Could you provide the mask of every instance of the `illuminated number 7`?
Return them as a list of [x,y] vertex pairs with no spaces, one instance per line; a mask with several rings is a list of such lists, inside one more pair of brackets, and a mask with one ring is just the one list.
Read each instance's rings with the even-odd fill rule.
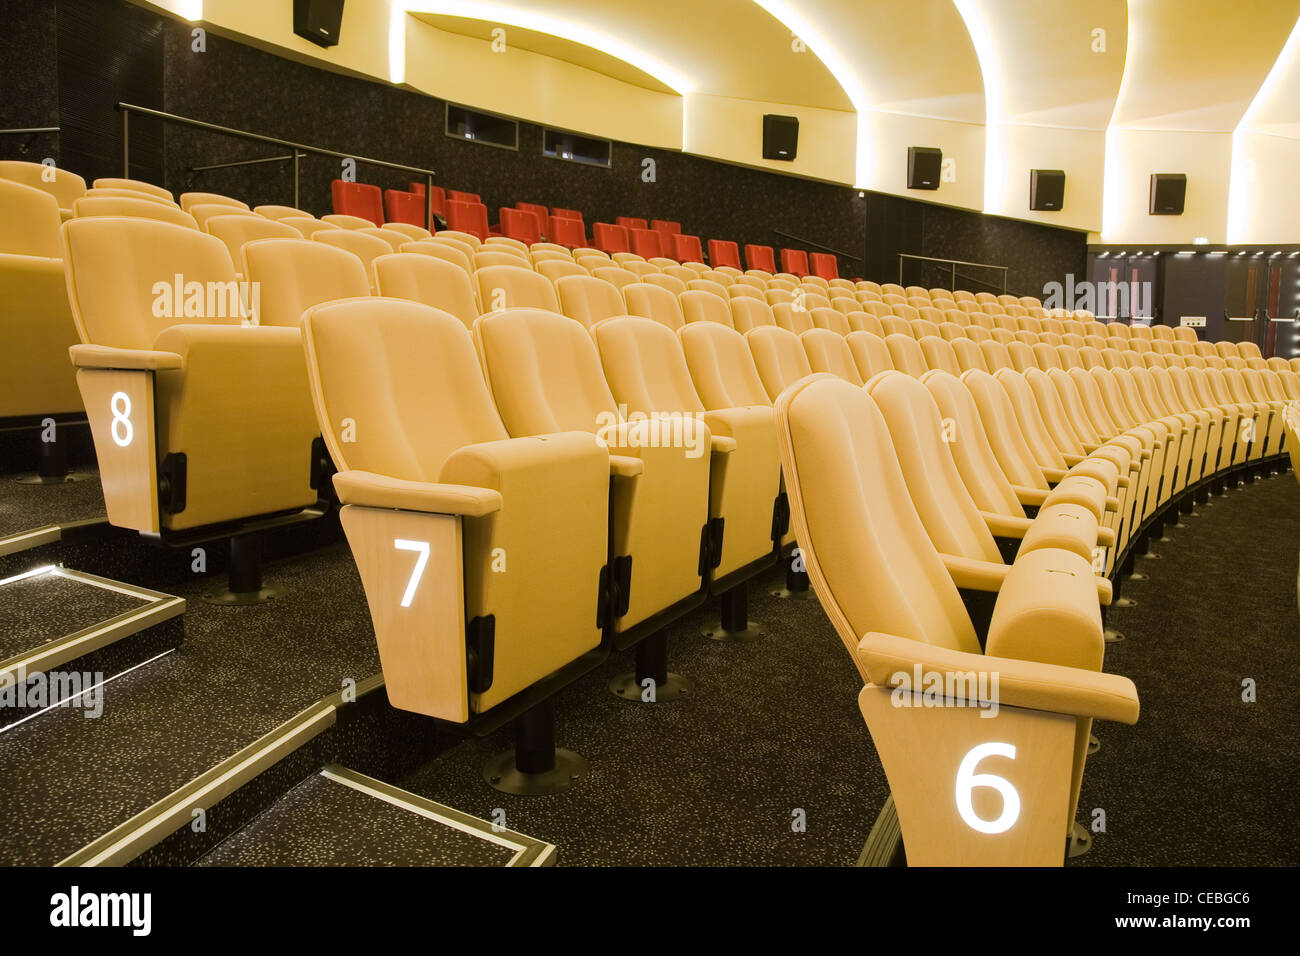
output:
[[402,539],[395,539],[395,548],[399,550],[418,552],[418,557],[402,598],[401,607],[410,607],[429,557],[430,551],[430,544],[426,542]]

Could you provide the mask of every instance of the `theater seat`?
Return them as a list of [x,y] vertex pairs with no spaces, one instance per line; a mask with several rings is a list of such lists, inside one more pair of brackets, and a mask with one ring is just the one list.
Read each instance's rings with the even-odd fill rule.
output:
[[14,160],[0,160],[0,179],[18,183],[46,192],[55,198],[62,220],[71,219],[73,202],[87,192],[86,182],[81,176],[59,167],[52,167],[45,164]]
[[679,234],[674,234],[672,238],[672,256],[678,261],[684,263],[702,263],[704,259],[701,242],[698,236]]
[[[343,507],[341,519],[366,591],[391,705],[455,723],[467,722],[587,655],[600,646],[599,588],[606,561],[609,454],[594,435],[578,432],[512,439],[501,422],[484,381],[471,336],[458,318],[411,301],[366,298],[329,302],[309,310],[302,322],[315,412],[339,471],[333,480]],[[344,434],[344,422],[355,422],[355,434]]]
[[0,179],[0,330],[5,346],[0,352],[0,420],[79,412],[83,406],[67,351],[78,340],[64,279],[64,251],[60,231],[61,216],[57,198],[50,192],[7,179]]
[[499,212],[499,226],[504,236],[515,239],[529,245],[541,241],[542,228],[535,215],[531,211],[502,207]]
[[154,534],[228,524],[308,507],[318,498],[311,484],[316,461],[312,443],[318,433],[311,407],[297,328],[243,327],[244,307],[229,254],[221,240],[183,227],[140,219],[79,219],[64,224],[70,302],[82,343],[70,349],[96,447],[109,519],[116,526]]
[[98,178],[93,181],[92,187],[97,190],[124,190],[143,194],[168,203],[175,203],[174,195],[167,189],[144,181],[128,178],[110,178]]
[[[571,319],[538,310],[520,309],[486,315],[475,324],[474,335],[490,390],[502,420],[512,437],[579,431],[598,434],[611,449],[612,580],[616,591],[611,620],[621,647],[639,641],[703,600],[700,542],[708,520],[710,465],[708,430],[689,418],[681,423],[693,432],[664,430],[661,422],[640,418],[629,421],[621,413],[605,379],[597,349],[584,327]],[[638,678],[654,677],[658,694],[668,683],[666,669],[656,674],[639,673]],[[651,664],[639,654],[640,665]]]
[[351,253],[359,259],[373,286],[373,278],[370,272],[371,264],[376,257],[389,254],[394,251],[394,244],[376,236],[368,235],[359,230],[341,229],[319,231],[313,234],[312,241],[336,247]]
[[626,314],[651,319],[674,331],[685,324],[685,318],[678,297],[668,290],[646,282],[641,282],[625,286],[622,291],[627,306]]
[[554,280],[561,310],[564,315],[581,323],[588,330],[599,321],[628,314],[624,299],[617,286],[603,279],[587,275],[573,275]]
[[311,306],[332,299],[367,295],[372,289],[372,280],[360,258],[345,249],[325,243],[298,239],[265,239],[249,242],[243,248],[245,277],[259,292],[258,322],[263,325],[298,329],[303,312]]
[[[1127,679],[1100,673],[1104,646],[1096,586],[1087,560],[1050,547],[1027,554],[1009,568],[939,555],[913,506],[884,419],[866,391],[830,377],[807,380],[783,394],[777,404],[779,442],[796,530],[817,596],[866,681],[858,701],[889,781],[910,865],[999,864],[1060,866],[1074,821],[1092,717],[1135,722],[1138,715],[1137,691]],[[958,588],[997,594],[983,650]],[[1004,792],[1015,792],[1016,801],[972,801],[975,768],[986,774],[996,769]],[[984,691],[969,686],[971,699],[961,700],[943,673],[984,674]],[[949,706],[922,707],[919,698],[934,674]],[[991,710],[990,672],[998,674],[997,711]]]
[[379,256],[372,263],[376,293],[381,296],[416,301],[452,315],[462,321],[469,329],[480,313],[469,276],[463,268],[446,259],[408,252]]
[[770,408],[707,410],[696,392],[678,338],[669,327],[641,317],[623,317],[599,322],[592,330],[608,382],[616,400],[633,415],[687,416],[707,426],[712,438],[710,513],[713,533],[711,590],[717,594],[741,583],[775,561],[773,533],[780,474],[776,461]]
[[581,218],[569,218],[557,215],[553,213],[549,221],[548,238],[559,245],[569,248],[585,247],[588,243],[584,224]]
[[810,260],[811,274],[826,280],[833,280],[839,278],[838,267],[838,259],[836,255],[829,253],[810,253]]
[[237,272],[243,276],[247,270],[242,248],[248,243],[260,239],[301,239],[303,234],[283,220],[270,220],[260,216],[235,214],[233,215],[215,216],[207,220],[206,231],[223,242],[227,247]]
[[417,227],[427,232],[426,197],[419,193],[389,189],[383,191],[383,224],[390,227],[397,223]]
[[715,269],[726,267],[738,270],[742,269],[738,245],[734,241],[711,239],[708,242],[708,255],[710,265]]
[[781,253],[781,270],[801,278],[809,274],[807,253],[803,250],[782,248]]
[[759,270],[769,274],[777,272],[774,249],[770,246],[747,244],[744,248],[746,265],[748,270]]
[[76,200],[73,205],[73,217],[119,217],[146,218],[194,229],[200,228],[195,218],[178,207],[144,198],[123,198],[87,195]]
[[484,313],[510,308],[524,307],[559,312],[560,308],[553,284],[550,280],[524,266],[494,265],[477,269],[474,275],[476,289]]

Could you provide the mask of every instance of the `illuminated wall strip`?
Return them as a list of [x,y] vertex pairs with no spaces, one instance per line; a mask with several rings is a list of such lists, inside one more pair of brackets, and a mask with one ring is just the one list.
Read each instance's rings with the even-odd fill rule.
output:
[[1137,21],[1134,8],[1138,0],[1129,0],[1127,7],[1127,35],[1125,61],[1110,120],[1107,124],[1103,164],[1103,199],[1101,241],[1111,241],[1122,219],[1128,200],[1128,187],[1121,174],[1121,160],[1116,123],[1129,83],[1128,64],[1137,60],[1135,53],[1140,43],[1136,26]]
[[1296,22],[1290,35],[1261,86],[1233,131],[1227,218],[1227,243],[1231,245],[1246,242],[1257,195],[1253,161],[1246,151],[1246,137],[1260,111],[1273,99],[1288,68],[1300,55],[1300,20]]
[[752,0],[798,36],[834,77],[850,100],[857,114],[857,134],[855,172],[855,188],[869,188],[873,174],[869,122],[871,102],[854,66],[824,34],[797,9],[793,0]]
[[979,0],[953,0],[965,24],[975,50],[982,74],[986,109],[985,134],[985,175],[983,208],[985,212],[1001,212],[1003,203],[1005,176],[1005,152],[1003,140],[1004,97],[1001,70],[992,29]]
[[683,96],[693,91],[693,85],[688,78],[645,52],[615,37],[604,34],[580,22],[565,19],[537,9],[481,0],[405,0],[403,5],[408,12],[450,16],[516,27],[565,39],[596,50],[634,66]]
[[391,0],[388,43],[389,81],[395,84],[405,83],[406,63],[406,26],[408,13],[406,0]]

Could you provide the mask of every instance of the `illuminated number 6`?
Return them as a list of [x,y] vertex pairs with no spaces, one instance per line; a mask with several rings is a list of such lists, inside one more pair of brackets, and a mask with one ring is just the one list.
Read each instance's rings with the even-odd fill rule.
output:
[[430,544],[426,542],[402,539],[395,539],[395,546],[398,550],[413,551],[418,553],[418,557],[402,598],[401,607],[410,607],[428,560],[430,552]]
[[[114,442],[120,447],[126,447],[131,444],[133,437],[133,425],[129,417],[132,410],[130,398],[126,393],[118,391],[112,396],[110,406],[113,417],[111,425],[111,432]],[[121,433],[118,432],[121,425]]]
[[[990,756],[1000,756],[1014,759],[1016,754],[1014,745],[999,743],[985,743],[972,748],[963,759],[957,771],[955,794],[958,811],[964,822],[979,833],[998,834],[1007,831],[1015,824],[1020,814],[1021,802],[1015,787],[1005,778],[989,773],[975,773],[975,767],[984,758]],[[974,787],[989,787],[998,791],[1004,801],[1001,815],[993,821],[986,821],[977,816],[972,805],[971,793]]]

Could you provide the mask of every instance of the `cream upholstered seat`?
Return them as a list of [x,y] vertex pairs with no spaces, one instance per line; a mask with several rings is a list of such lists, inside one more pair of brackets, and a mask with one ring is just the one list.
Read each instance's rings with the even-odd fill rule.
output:
[[[367,596],[391,705],[459,724],[499,706],[523,708],[511,701],[525,689],[559,687],[603,657],[600,613],[607,552],[610,453],[594,434],[578,431],[511,439],[494,406],[470,334],[458,318],[415,302],[380,297],[324,302],[303,317],[303,336],[316,415],[339,470],[333,481],[343,507],[341,517]],[[509,771],[520,793],[555,769],[555,751],[529,752],[522,737]]]
[[93,189],[120,190],[140,193],[170,203],[174,203],[174,197],[172,193],[164,188],[139,180],[127,178],[96,178],[92,184]]
[[8,179],[0,179],[0,328],[5,346],[0,352],[0,419],[22,418],[79,412],[83,407],[73,369],[68,360],[68,349],[79,340],[69,306],[64,274],[64,249],[60,234],[61,216],[57,198],[49,192]]
[[618,288],[610,282],[588,275],[572,275],[558,279],[555,284],[563,314],[580,322],[587,330],[604,319],[627,315],[626,304]]
[[678,300],[686,324],[703,321],[709,321],[729,327],[733,326],[732,317],[728,299],[708,291],[700,290],[689,290],[680,294]]
[[318,232],[329,230],[339,230],[339,226],[319,220],[305,214],[303,215],[289,215],[277,217],[267,217],[291,226],[297,230],[303,237],[310,239]]
[[800,339],[813,372],[821,372],[830,373],[855,384],[862,384],[863,380],[845,337],[827,329],[813,328],[801,334]]
[[250,207],[244,202],[235,198],[216,193],[204,192],[187,192],[180,195],[177,199],[182,210],[189,212],[195,205],[223,205],[245,211],[250,211]]
[[196,229],[200,226],[193,216],[173,205],[161,203],[145,197],[113,197],[88,194],[73,202],[73,217],[115,217],[146,218]]
[[378,257],[372,263],[377,295],[417,301],[455,316],[470,329],[480,313],[469,278],[465,271],[451,261],[431,255],[402,252]]
[[[777,402],[779,444],[796,529],[818,597],[867,682],[858,700],[890,784],[910,864],[1060,864],[1074,818],[1092,717],[1137,721],[1136,688],[1124,678],[1102,674],[1103,635],[1093,576],[1086,558],[1050,547],[1027,554],[1010,567],[939,556],[912,504],[884,418],[865,389],[819,376],[785,392]],[[973,586],[998,593],[983,654],[957,586]],[[990,718],[989,691],[961,701],[947,672],[998,677],[996,715]],[[977,799],[967,782],[976,769],[1001,777],[1000,790],[1016,799]],[[929,684],[911,683],[933,673],[951,706],[922,707],[919,697]]]
[[86,182],[81,176],[64,169],[42,163],[34,163],[17,160],[0,160],[0,179],[18,183],[46,192],[55,198],[62,221],[71,218],[73,203],[87,192]]
[[394,251],[393,245],[378,237],[366,234],[360,230],[341,228],[334,230],[324,230],[316,232],[310,237],[312,241],[325,244],[349,252],[360,260],[373,290],[373,277],[371,273],[371,265],[376,258],[390,254]]
[[351,252],[327,243],[298,239],[266,239],[249,242],[243,248],[246,278],[259,292],[259,325],[298,329],[302,315],[310,306],[333,299],[367,295],[371,289],[371,281],[361,260]]
[[738,332],[745,333],[754,328],[766,326],[776,326],[776,321],[771,308],[762,297],[743,296],[733,298],[729,304],[731,312],[733,326]]
[[200,528],[306,508],[318,499],[312,485],[316,431],[297,328],[244,327],[245,304],[228,251],[219,239],[179,226],[142,219],[73,219],[64,225],[70,303],[82,343],[70,349],[95,442],[110,523],[150,533]]
[[252,211],[267,218],[278,219],[291,217],[315,219],[310,213],[295,207],[271,204],[255,206]]
[[525,266],[505,265],[491,265],[476,269],[474,279],[481,307],[485,313],[507,308],[537,308],[559,313],[560,307],[554,286],[550,280]]
[[775,455],[775,438],[770,408],[706,409],[695,389],[679,340],[673,330],[651,319],[627,316],[600,322],[592,329],[607,380],[616,400],[634,415],[690,416],[707,424],[712,440],[710,518],[714,528],[711,556],[713,593],[728,590],[774,561],[774,517],[777,506],[780,474]]
[[303,235],[284,220],[271,220],[264,217],[248,214],[241,214],[235,209],[235,214],[215,216],[207,219],[205,231],[219,239],[226,245],[237,271],[242,275],[246,273],[246,265],[243,254],[243,248],[247,243],[261,239],[300,239]]
[[329,214],[321,217],[322,221],[328,222],[343,229],[358,230],[375,227],[375,223],[369,219],[347,214]]
[[758,326],[744,335],[765,390],[772,402],[789,386],[800,379],[813,374],[807,355],[798,336],[788,330],[775,326]]
[[[611,580],[611,622],[619,647],[637,643],[704,599],[701,543],[707,533],[710,472],[708,428],[694,419],[680,420],[682,442],[663,441],[662,422],[624,417],[607,385],[596,346],[583,325],[565,317],[534,309],[516,309],[484,315],[473,328],[488,385],[503,423],[513,437],[573,431],[597,433],[610,448]],[[640,654],[635,692],[641,694],[641,680],[650,676],[661,694],[668,681],[666,667],[655,673],[652,661],[666,650],[660,646],[653,655]]]
[[[190,205],[184,212],[190,216],[201,230],[209,232],[208,223],[210,219],[220,216],[243,216],[264,220],[268,219],[247,209],[221,203],[199,203]],[[154,213],[151,218],[164,218],[163,214]],[[148,200],[132,200],[133,203],[148,202]],[[151,203],[154,207],[162,205],[157,203]],[[170,207],[163,206],[164,211]]]
[[628,315],[651,319],[674,331],[686,323],[678,297],[668,290],[646,282],[639,282],[624,286],[622,290]]

